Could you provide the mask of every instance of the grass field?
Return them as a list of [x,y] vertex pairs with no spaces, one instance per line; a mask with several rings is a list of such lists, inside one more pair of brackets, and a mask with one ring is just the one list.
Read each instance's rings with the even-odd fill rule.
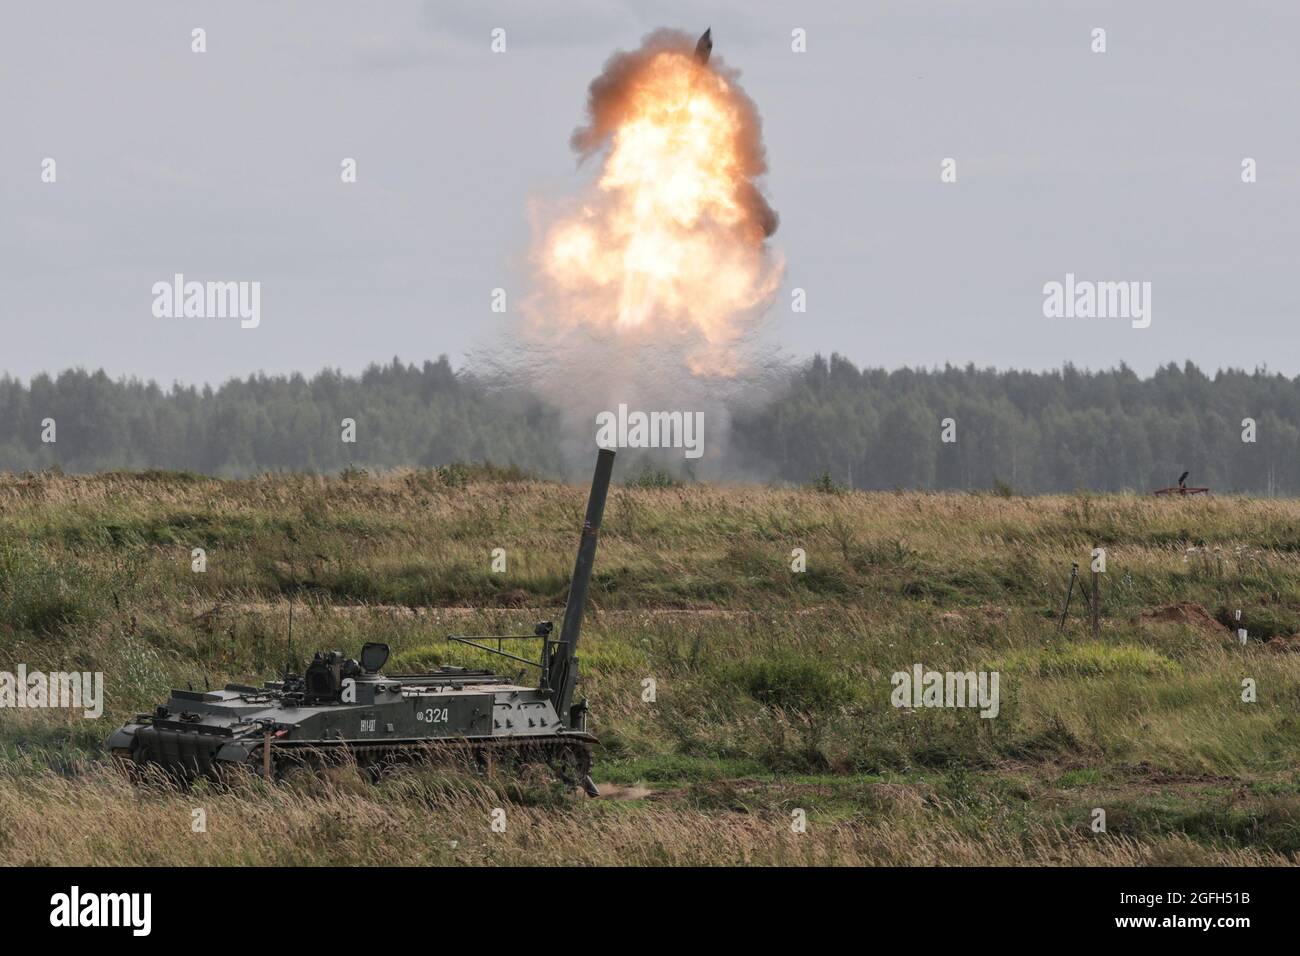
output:
[[[591,801],[430,768],[371,785],[344,774],[307,793],[250,781],[228,790],[132,788],[107,767],[102,743],[123,718],[162,702],[169,687],[275,677],[285,664],[288,597],[295,598],[294,646],[300,661],[318,647],[356,652],[366,639],[390,643],[396,671],[471,658],[442,639],[449,633],[517,632],[560,615],[587,491],[486,467],[425,472],[223,481],[181,474],[0,476],[0,670],[103,671],[107,705],[99,721],[56,710],[0,710],[0,864],[735,864],[1255,864],[1300,862],[1300,652],[1300,514],[1300,501],[844,492],[747,486],[618,486],[610,493],[580,658],[593,729],[602,740],[594,775],[606,796]],[[919,664],[936,671],[998,671],[1001,710],[990,720],[969,709],[893,707],[891,675]],[[1071,561],[1086,569],[1093,546],[1106,548],[1101,635],[1091,637],[1078,598],[1061,636],[1055,632]],[[1226,625],[1239,608],[1250,640],[1243,648]],[[192,548],[206,550],[207,571],[192,571]],[[506,572],[492,572],[492,549],[505,549]],[[806,571],[791,571],[794,548],[806,551]],[[505,832],[489,828],[496,808],[505,810]],[[206,812],[206,833],[191,830],[196,809]],[[656,700],[642,700],[645,679],[655,680]],[[1105,811],[1106,832],[1093,830],[1096,809]]]

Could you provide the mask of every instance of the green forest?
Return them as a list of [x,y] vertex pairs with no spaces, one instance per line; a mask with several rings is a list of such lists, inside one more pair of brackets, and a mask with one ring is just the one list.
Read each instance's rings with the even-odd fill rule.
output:
[[[1174,484],[1182,471],[1190,471],[1189,484],[1258,495],[1300,495],[1300,380],[1261,370],[1204,372],[1192,364],[1164,366],[1145,379],[1126,366],[1098,372],[1065,367],[1043,372],[954,367],[888,370],[858,367],[841,356],[817,356],[790,371],[763,403],[731,410],[731,429],[712,471],[720,477],[864,489],[993,490],[1003,493],[1146,490]],[[337,371],[232,379],[217,387],[158,384],[77,369],[24,381],[0,377],[0,471],[32,472],[55,468],[71,473],[161,469],[227,476],[287,471],[336,472],[351,468],[436,467],[458,462],[489,462],[546,476],[565,474],[560,413],[524,390],[492,388],[443,358],[418,365],[393,361],[350,376]],[[354,418],[365,439],[350,445],[339,440],[343,418]],[[680,456],[665,456],[664,468],[681,468]]]
[[[1090,373],[1068,365],[1049,372],[1001,371],[974,368],[863,370],[834,354],[828,361],[818,356],[792,376],[788,393],[756,413],[737,418],[735,442],[754,469],[764,467],[781,480],[807,480],[809,472],[827,472],[835,482],[867,489],[1013,490],[1020,493],[1143,490],[1174,485],[1183,471],[1191,471],[1188,484],[1261,495],[1300,495],[1300,380],[1264,372],[1220,371],[1210,377],[1192,364],[1168,364],[1145,379],[1126,367]],[[941,441],[941,422],[950,417],[955,423],[955,442]],[[1254,420],[1254,442],[1243,441],[1243,419]]]

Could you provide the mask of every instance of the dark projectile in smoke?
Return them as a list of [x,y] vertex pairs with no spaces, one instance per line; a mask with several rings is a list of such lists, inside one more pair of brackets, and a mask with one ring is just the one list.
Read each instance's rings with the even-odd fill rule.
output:
[[695,56],[702,64],[707,64],[710,56],[713,45],[711,38],[711,26],[701,36],[698,41],[695,50]]

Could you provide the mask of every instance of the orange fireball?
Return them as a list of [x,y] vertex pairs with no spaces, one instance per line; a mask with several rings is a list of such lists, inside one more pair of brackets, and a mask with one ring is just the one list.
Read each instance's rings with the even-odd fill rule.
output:
[[575,146],[588,154],[604,149],[603,165],[588,197],[578,208],[546,229],[537,258],[543,303],[534,309],[536,320],[547,326],[580,325],[630,341],[683,342],[685,363],[697,374],[734,375],[740,363],[735,348],[771,301],[781,280],[781,263],[765,246],[776,219],[754,182],[765,170],[756,111],[729,75],[693,56],[683,35],[662,33],[650,37],[640,51],[614,57],[591,89],[592,126],[574,133]]

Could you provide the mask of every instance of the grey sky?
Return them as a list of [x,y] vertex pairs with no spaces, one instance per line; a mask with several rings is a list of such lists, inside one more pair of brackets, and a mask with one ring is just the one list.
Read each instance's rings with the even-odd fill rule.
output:
[[[577,169],[567,139],[582,119],[587,85],[609,55],[659,26],[714,31],[715,53],[739,70],[763,117],[769,159],[768,194],[782,221],[773,241],[787,259],[786,283],[768,319],[768,339],[794,355],[838,351],[862,365],[1110,366],[1124,360],[1142,373],[1172,359],[1300,373],[1295,265],[1300,256],[1300,6],[1292,2],[753,2],[321,2],[5,3],[0,14],[0,370],[23,377],[77,365],[172,382],[332,366],[351,371],[396,355],[410,361],[492,345],[514,320],[490,312],[490,290],[503,285],[518,302],[527,289],[528,199],[576,193],[591,171]],[[261,281],[262,326],[246,331],[235,322],[154,318],[150,286],[178,271],[190,278]],[[1072,271],[1082,279],[1151,281],[1154,321],[1141,331],[1122,320],[1044,319],[1042,285]],[[1259,182],[1243,185],[1239,165],[1247,155],[1259,161]],[[809,312],[791,315],[789,288],[807,289]],[[357,158],[359,183],[340,184],[340,160]],[[940,160],[957,158],[958,183],[939,183]],[[508,53],[489,52],[490,29],[507,29]],[[791,28],[807,29],[808,53],[790,53]],[[191,28],[206,28],[208,53],[190,53]],[[1089,51],[1091,28],[1106,28],[1108,53]],[[40,162],[57,160],[58,183],[42,184]]]

